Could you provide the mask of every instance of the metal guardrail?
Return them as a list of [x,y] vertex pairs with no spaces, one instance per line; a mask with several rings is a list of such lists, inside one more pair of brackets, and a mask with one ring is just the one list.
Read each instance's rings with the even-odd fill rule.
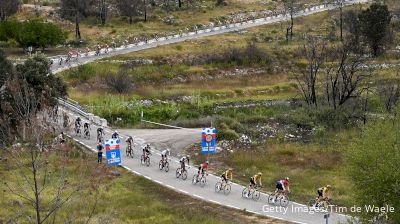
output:
[[89,120],[90,116],[88,112],[75,101],[69,100],[71,99],[66,99],[58,98],[58,101],[60,105],[66,108],[71,111],[72,111]]

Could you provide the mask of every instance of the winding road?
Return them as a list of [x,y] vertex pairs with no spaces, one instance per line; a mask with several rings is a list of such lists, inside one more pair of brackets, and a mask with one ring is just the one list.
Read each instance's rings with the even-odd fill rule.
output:
[[[161,130],[119,130],[122,142],[122,167],[136,174],[181,193],[213,203],[237,209],[243,210],[260,215],[266,216],[295,223],[302,223],[319,224],[327,222],[324,218],[325,213],[309,210],[307,206],[294,202],[290,202],[287,207],[276,206],[272,206],[267,203],[267,195],[263,193],[258,201],[253,201],[252,199],[242,198],[241,194],[244,187],[236,183],[232,183],[232,189],[229,195],[214,192],[214,186],[221,178],[210,174],[207,178],[207,182],[205,186],[194,185],[191,181],[192,176],[197,172],[196,166],[188,168],[188,179],[184,181],[175,177],[175,171],[179,165],[177,157],[171,157],[170,166],[170,170],[168,173],[159,170],[158,165],[160,158],[160,153],[159,149],[167,146],[173,149],[173,155],[180,154],[177,150],[182,148],[187,144],[199,142],[201,130],[191,129],[181,129],[167,130],[163,129]],[[118,48],[106,54],[95,56],[94,52],[90,52],[88,56],[78,58],[77,61],[71,61],[68,65],[64,64],[60,66],[56,62],[52,66],[52,71],[55,73],[103,58],[142,50],[152,48],[159,46],[207,36],[222,34],[228,32],[245,29],[257,26],[285,21],[288,18],[282,14],[277,16],[264,18],[241,24],[232,24],[227,28],[215,27],[213,31],[209,29],[205,30],[201,30],[196,33],[186,33],[181,36],[162,37],[157,40],[150,40],[147,44],[141,43]],[[76,137],[70,133],[71,137],[76,141],[95,152],[96,152],[96,127],[92,124],[91,139],[85,139],[82,137]],[[153,147],[150,167],[144,166],[140,162],[141,149],[145,143],[150,143]],[[134,158],[127,158],[124,154],[126,145],[124,141],[128,135],[133,135],[135,143],[139,144],[134,148]],[[323,5],[300,11],[295,17],[305,16],[316,13],[335,8],[335,6],[326,6]],[[342,223],[352,217],[333,212],[329,216],[329,223]],[[71,117],[70,120],[74,120],[78,116],[82,116],[82,110],[78,113],[75,108],[67,107],[62,107],[61,110],[63,110]],[[347,5],[352,4],[369,2],[366,0],[352,0],[346,2]],[[111,130],[106,128],[107,137],[111,136]],[[62,125],[60,118],[59,125]],[[52,57],[58,58],[63,56]]]

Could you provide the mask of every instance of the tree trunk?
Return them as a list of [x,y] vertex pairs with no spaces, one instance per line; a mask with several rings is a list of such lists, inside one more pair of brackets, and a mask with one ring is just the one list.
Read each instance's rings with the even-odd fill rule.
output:
[[340,41],[343,42],[343,7],[341,4],[340,9]]
[[[35,159],[32,151],[31,153],[32,171],[33,175],[34,187],[35,203],[36,217],[36,222],[37,224],[41,224],[42,220],[41,221],[40,210],[40,201],[38,185],[37,175],[36,162],[35,164],[36,158]],[[33,150],[32,148],[31,150]]]
[[182,4],[181,0],[178,0],[178,7],[181,8]]
[[294,19],[293,18],[293,12],[291,12],[291,17],[290,32],[290,40],[292,40],[293,34]]
[[143,0],[144,4],[144,20],[146,23],[147,19],[147,13],[146,0]]
[[132,16],[129,16],[129,24],[132,24],[133,21]]
[[76,37],[76,41],[80,40],[81,38],[80,30],[79,25],[79,15],[78,17],[79,12],[77,10],[75,17],[75,22],[76,26],[75,30],[76,34],[75,32]]

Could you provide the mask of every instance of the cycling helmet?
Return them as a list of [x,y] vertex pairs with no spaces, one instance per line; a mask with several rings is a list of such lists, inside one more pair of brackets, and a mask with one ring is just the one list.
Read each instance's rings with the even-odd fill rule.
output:
[[260,172],[259,171],[258,176],[261,176],[263,174]]
[[231,171],[234,169],[230,168],[227,170]]
[[117,131],[116,129],[114,133],[117,133]]
[[330,185],[325,186],[330,189],[333,187]]
[[204,163],[209,164],[209,161],[208,160]]
[[289,181],[289,177],[285,177],[285,180]]
[[167,148],[167,152],[169,153],[170,151],[171,150]]

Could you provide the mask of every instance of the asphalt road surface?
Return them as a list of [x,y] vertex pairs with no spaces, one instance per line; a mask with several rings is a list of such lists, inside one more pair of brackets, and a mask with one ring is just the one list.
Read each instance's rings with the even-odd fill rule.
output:
[[[257,201],[247,198],[242,198],[242,192],[245,187],[235,183],[231,183],[231,194],[225,195],[221,192],[215,192],[215,184],[220,181],[220,177],[215,176],[211,174],[206,177],[206,183],[204,187],[192,183],[192,178],[197,172],[198,164],[189,164],[188,172],[188,176],[186,180],[176,178],[175,170],[180,166],[177,157],[171,156],[169,163],[169,173],[159,169],[158,165],[161,158],[160,151],[164,145],[171,145],[172,154],[178,154],[172,150],[176,147],[182,147],[185,145],[196,142],[200,139],[201,130],[191,129],[168,130],[164,129],[140,130],[131,129],[133,130],[118,130],[121,141],[121,148],[122,166],[131,172],[136,174],[181,193],[213,203],[218,204],[236,209],[245,210],[249,212],[295,223],[303,223],[318,224],[325,223],[324,216],[325,212],[310,209],[306,206],[295,202],[291,202],[285,207],[268,204],[268,195],[263,193]],[[95,152],[97,144],[96,135],[97,126],[92,125],[90,135],[90,139],[75,136],[74,131],[67,132],[71,137],[84,146]],[[140,161],[143,145],[150,142],[151,147],[150,166],[142,165]],[[134,158],[128,158],[125,154],[126,145],[125,141],[128,135],[133,135],[135,144],[134,149]],[[329,223],[334,223],[345,222],[351,217],[336,213],[330,212]],[[105,128],[105,139],[111,138],[112,130]],[[70,121],[74,121],[77,116],[71,112],[67,111],[70,117]],[[267,191],[272,191],[274,186],[268,186]],[[59,124],[61,127],[62,122],[59,118]],[[186,136],[182,138],[176,136]],[[184,143],[179,144],[180,141]]]
[[[229,32],[242,30],[263,25],[276,23],[288,20],[289,17],[282,14],[279,15],[257,19],[253,21],[249,21],[242,23],[231,24],[227,27],[214,27],[212,31],[211,29],[199,30],[196,34],[196,32],[183,33],[182,37],[179,35],[164,37],[160,37],[157,41],[154,39],[149,40],[148,43],[141,42],[136,45],[130,44],[125,47],[118,47],[114,50],[109,50],[108,54],[102,53],[99,55],[95,55],[95,52],[89,52],[87,56],[82,55],[81,57],[72,59],[69,63],[65,63],[65,60],[60,66],[59,61],[60,57],[66,58],[66,55],[55,56],[50,58],[54,61],[51,70],[55,73],[74,67],[91,62],[98,59],[129,53],[146,49],[154,48],[158,46],[181,42],[187,40],[199,38],[208,36],[217,35]],[[294,17],[301,17],[337,8],[337,6],[329,5],[327,6],[322,5],[304,9],[297,13]],[[347,0],[344,4],[349,5],[368,2],[370,0]]]

